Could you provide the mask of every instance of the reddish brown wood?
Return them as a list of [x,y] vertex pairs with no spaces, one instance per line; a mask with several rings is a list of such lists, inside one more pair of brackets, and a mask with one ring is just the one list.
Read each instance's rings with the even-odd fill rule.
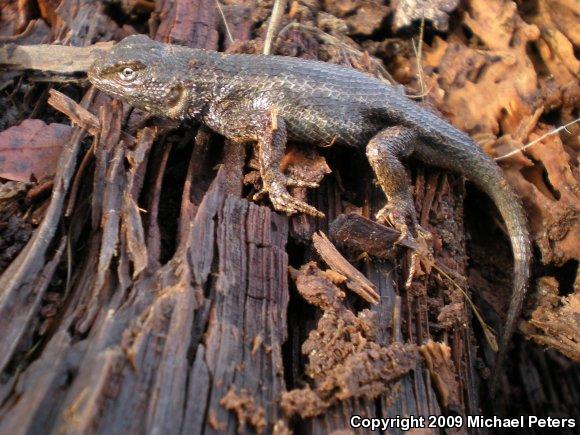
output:
[[[10,209],[0,207],[0,223],[10,236],[0,246],[18,250],[33,235],[0,278],[0,433],[288,433],[324,434],[349,430],[349,416],[440,415],[448,411],[476,415],[487,402],[479,387],[488,370],[481,361],[489,349],[474,339],[471,309],[457,286],[468,290],[463,201],[465,194],[462,179],[413,164],[414,195],[421,226],[432,234],[433,258],[426,258],[410,289],[403,287],[409,260],[403,247],[395,254],[391,248],[400,235],[372,220],[386,199],[374,186],[362,152],[334,149],[320,151],[333,171],[307,199],[328,217],[322,221],[305,216],[286,217],[273,212],[267,200],[260,204],[248,201],[251,187],[241,185],[251,147],[229,142],[194,125],[156,120],[93,91],[75,95],[79,88],[65,87],[59,95],[23,77],[10,83],[26,67],[69,76],[87,68],[93,48],[81,48],[97,41],[120,37],[144,29],[145,17],[109,16],[105,2],[95,0],[38,2],[44,21],[29,22],[23,34],[3,37],[3,41],[26,43],[54,40],[78,46],[56,51],[53,47],[0,47],[0,63],[12,65],[5,85],[36,117],[57,116],[46,100],[75,123],[73,139],[65,144],[57,176],[39,192],[18,190]],[[397,342],[421,344],[430,339],[448,344],[452,353],[444,360],[446,377],[455,379],[452,402],[440,400],[441,386],[423,363],[374,400],[359,397],[337,402],[315,418],[286,417],[279,406],[282,393],[314,383],[304,370],[309,356],[301,347],[323,317],[322,310],[304,301],[288,278],[288,265],[296,269],[312,260],[331,269],[327,277],[347,295],[339,307],[358,314],[365,307],[375,314],[373,341],[384,349]],[[156,39],[209,49],[260,50],[261,40],[245,41],[265,32],[270,8],[247,1],[224,4],[224,15],[236,43],[228,41],[223,20],[213,0],[165,0],[156,2],[148,29]],[[562,357],[527,347],[518,361],[519,377],[527,380],[521,392],[532,412],[577,407],[578,379]],[[279,44],[283,53],[310,57],[347,49],[329,35],[310,37],[296,26]],[[339,27],[345,23],[314,12],[302,2],[294,2],[284,19]],[[488,403],[498,414],[513,406],[506,395]],[[330,235],[338,250],[320,236],[318,230]],[[295,143],[287,167],[301,151]],[[378,62],[366,55],[354,64]],[[368,301],[347,291],[350,284]],[[125,13],[139,2],[123,2]],[[332,2],[322,2],[319,10],[333,8]],[[141,5],[150,11],[152,2]]]

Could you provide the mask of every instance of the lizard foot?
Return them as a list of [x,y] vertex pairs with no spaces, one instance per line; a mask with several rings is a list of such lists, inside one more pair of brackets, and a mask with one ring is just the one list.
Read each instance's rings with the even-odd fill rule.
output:
[[[288,181],[275,181],[265,184],[264,188],[254,196],[254,199],[262,198],[267,193],[275,209],[280,212],[283,212],[289,215],[297,213],[302,213],[321,218],[325,215],[315,208],[300,200],[292,196],[288,191],[286,186],[289,185],[297,187],[295,180],[290,180]],[[301,182],[300,187],[315,187],[315,183]]]
[[379,222],[388,224],[400,232],[400,236],[394,243],[399,244],[404,241],[406,246],[416,246],[407,252],[409,266],[405,283],[405,287],[409,288],[414,280],[420,273],[422,261],[425,255],[424,249],[426,236],[424,234],[429,232],[419,227],[416,216],[416,212],[412,204],[405,204],[390,202],[377,213],[376,217]]
[[400,244],[403,240],[407,239],[413,242],[417,235],[417,230],[418,226],[415,209],[413,208],[412,204],[409,205],[391,202],[386,205],[375,215],[378,222],[389,225],[401,233],[395,244]]

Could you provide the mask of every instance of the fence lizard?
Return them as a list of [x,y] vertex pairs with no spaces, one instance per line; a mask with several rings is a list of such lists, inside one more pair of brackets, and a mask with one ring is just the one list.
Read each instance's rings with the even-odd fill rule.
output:
[[194,119],[233,141],[256,143],[262,183],[275,209],[290,214],[298,212],[321,216],[315,208],[291,196],[286,188],[291,185],[316,187],[298,180],[287,180],[279,167],[288,139],[320,145],[336,144],[364,150],[389,203],[376,215],[379,221],[390,223],[404,234],[416,236],[417,220],[410,190],[410,181],[400,160],[413,156],[429,164],[463,174],[495,202],[508,229],[514,257],[514,282],[512,295],[492,381],[493,390],[521,309],[530,274],[531,250],[525,215],[519,200],[505,179],[501,170],[468,136],[434,114],[412,102],[399,91],[375,78],[354,69],[326,63],[279,56],[228,54],[159,43],[143,35],[126,37],[109,52],[95,61],[88,74],[90,81],[100,90],[154,114],[179,120]]

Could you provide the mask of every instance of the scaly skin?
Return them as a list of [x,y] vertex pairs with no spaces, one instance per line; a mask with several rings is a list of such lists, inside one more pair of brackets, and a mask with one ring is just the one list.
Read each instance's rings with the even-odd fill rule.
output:
[[501,342],[492,385],[493,390],[521,309],[529,277],[531,253],[525,215],[517,197],[506,181],[501,170],[469,137],[432,113],[411,102],[398,90],[368,75],[352,69],[320,62],[277,56],[247,55],[231,55],[159,43],[142,35],[127,37],[94,63],[88,77],[96,87],[135,106],[157,115],[177,119],[193,119],[234,141],[257,143],[260,169],[265,189],[276,209],[290,214],[298,212],[320,215],[313,207],[292,197],[287,190],[288,185],[306,185],[297,180],[287,180],[278,168],[288,139],[323,146],[334,144],[365,149],[370,163],[389,202],[377,216],[378,220],[390,222],[404,234],[416,235],[416,214],[409,188],[409,181],[400,160],[412,155],[428,164],[455,171],[464,175],[494,200],[508,228],[514,256],[514,289]]

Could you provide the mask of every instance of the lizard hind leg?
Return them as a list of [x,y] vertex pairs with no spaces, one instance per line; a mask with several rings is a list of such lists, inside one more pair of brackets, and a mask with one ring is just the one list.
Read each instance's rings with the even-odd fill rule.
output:
[[[388,223],[400,232],[399,242],[403,240],[415,242],[417,238],[419,227],[411,191],[411,182],[401,161],[412,154],[418,138],[412,130],[401,127],[390,127],[380,131],[370,140],[366,149],[367,158],[377,177],[378,183],[385,194],[388,202],[376,215],[378,222]],[[417,251],[409,252],[409,268],[405,285],[406,289],[410,287],[417,270],[421,254]],[[414,244],[419,247],[419,243]]]
[[376,217],[379,222],[389,224],[401,232],[400,240],[406,237],[416,238],[418,228],[416,213],[411,192],[411,182],[401,161],[413,153],[415,144],[418,139],[412,130],[402,127],[390,127],[379,131],[369,142],[366,149],[367,158],[376,175],[378,183],[388,199],[387,205],[378,212]]

